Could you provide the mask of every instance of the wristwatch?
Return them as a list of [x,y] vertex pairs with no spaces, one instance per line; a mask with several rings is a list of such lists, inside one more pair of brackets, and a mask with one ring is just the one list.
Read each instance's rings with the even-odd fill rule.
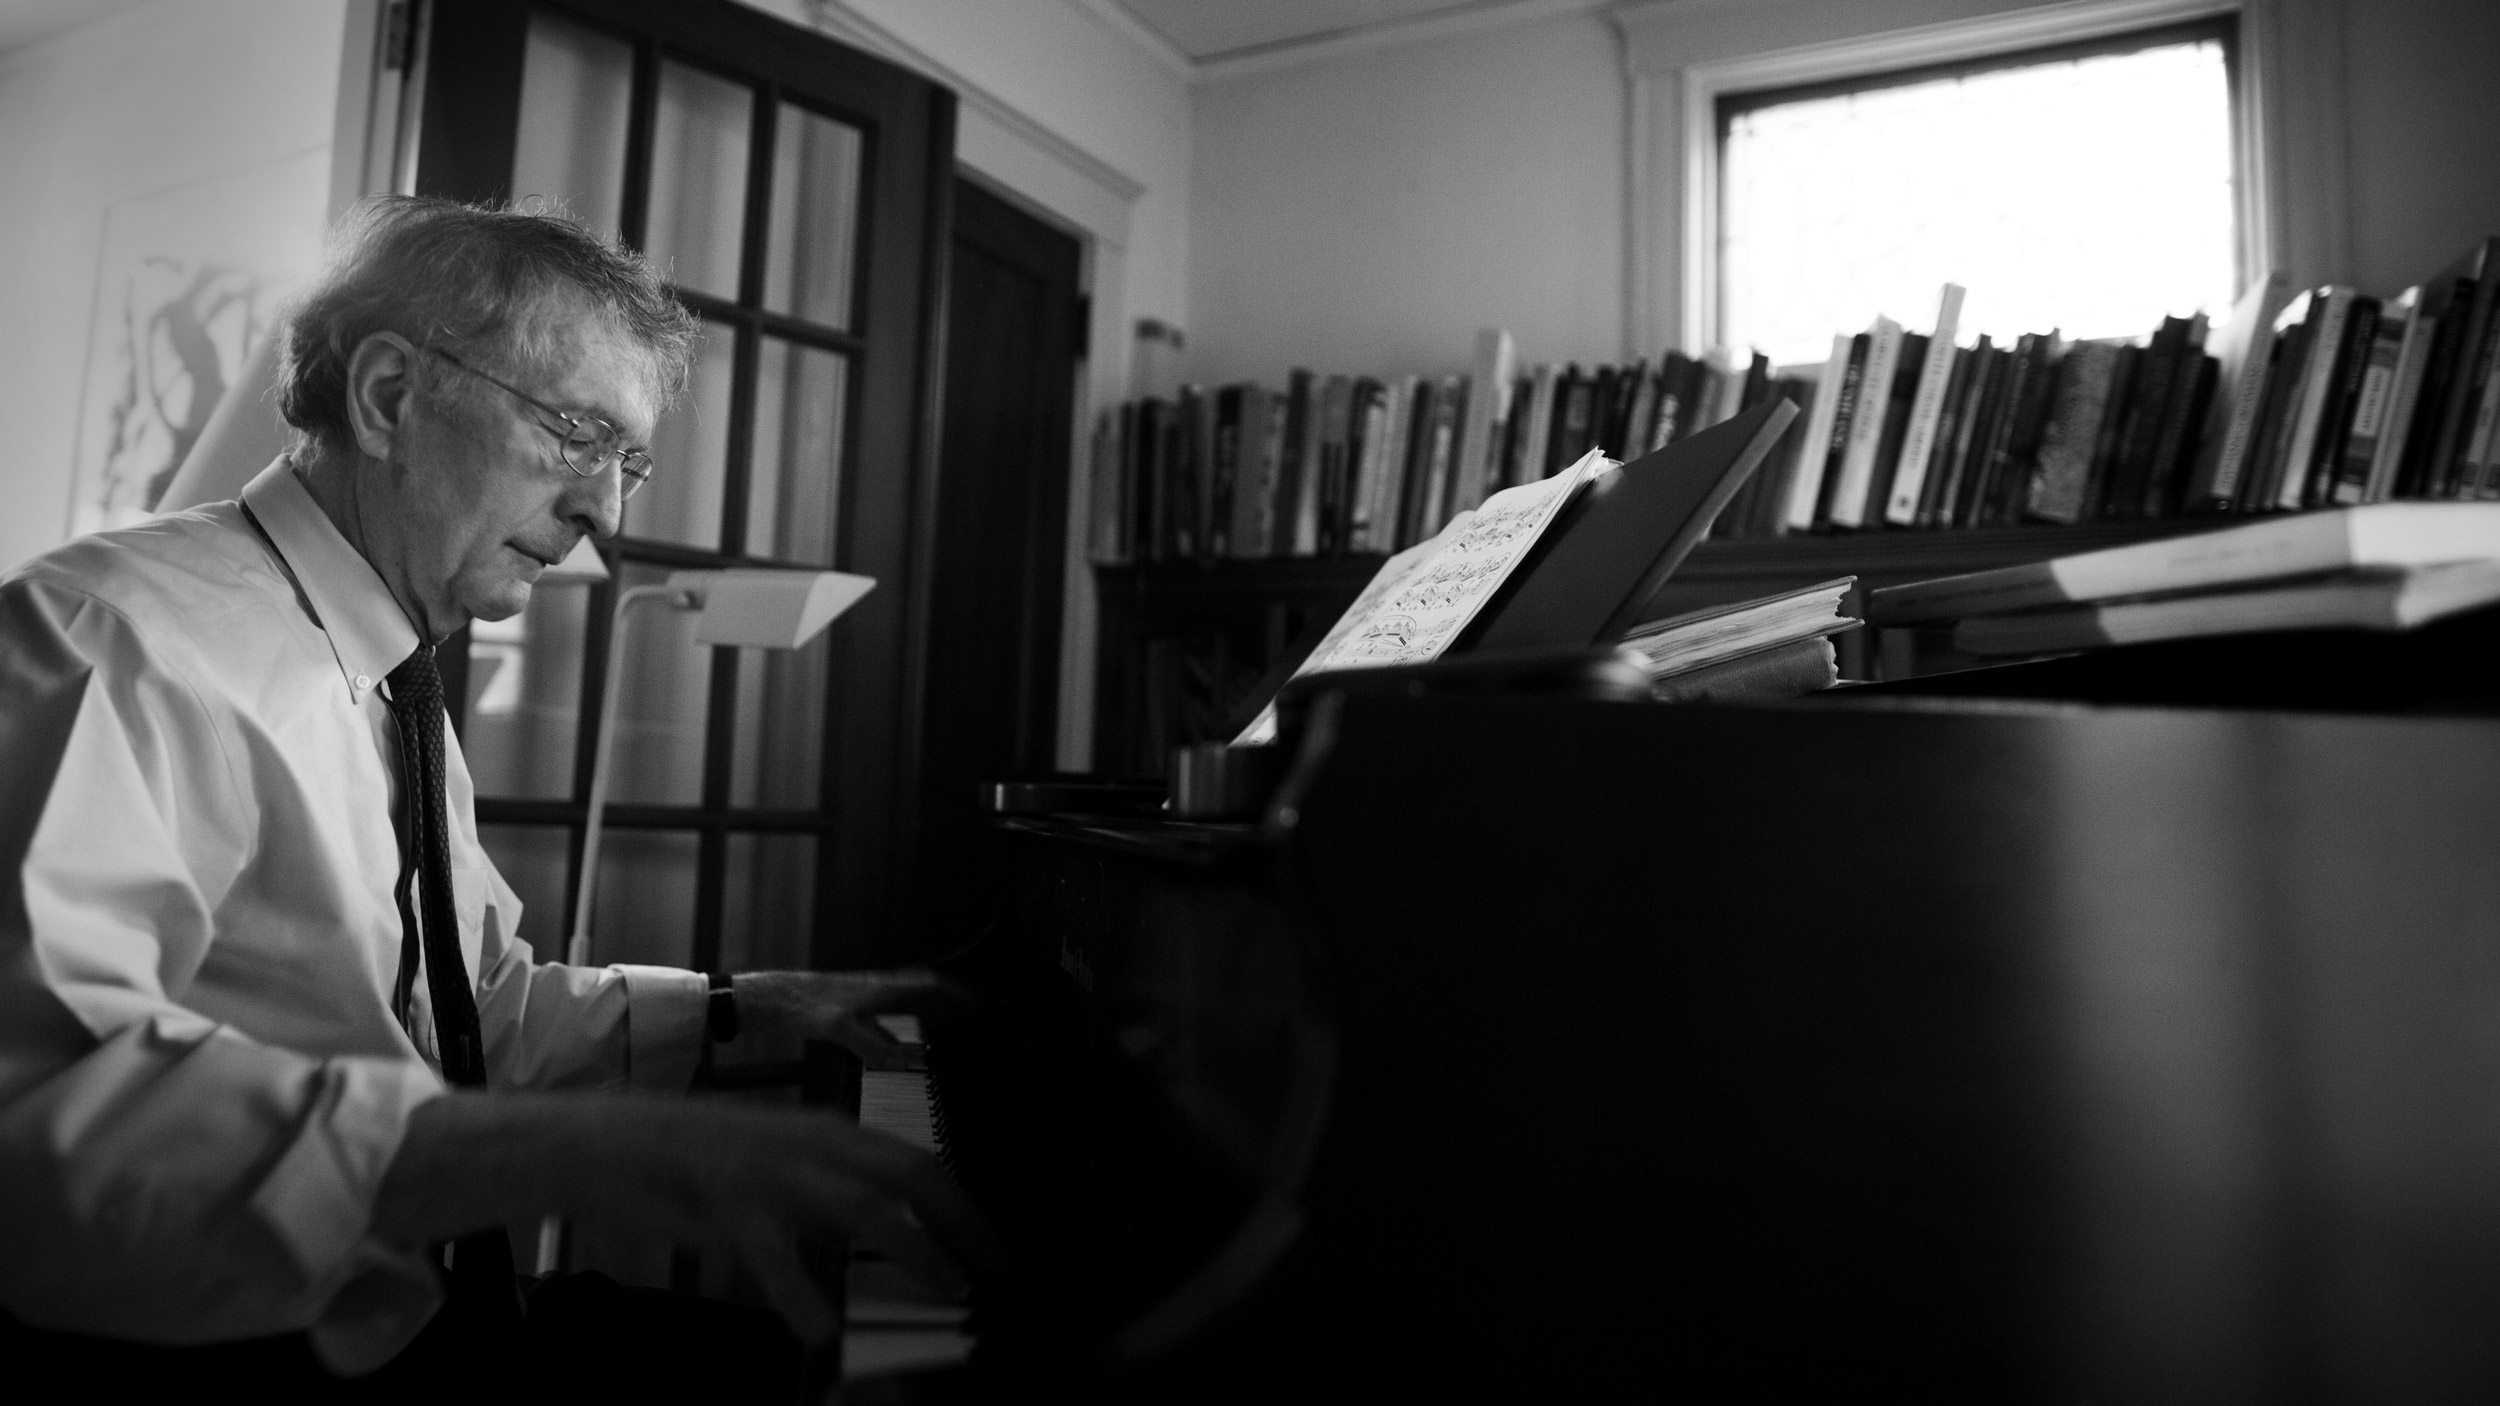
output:
[[733,978],[730,973],[716,971],[708,974],[709,989],[706,1018],[706,1033],[714,1043],[732,1042],[739,1034],[739,1019],[733,988]]

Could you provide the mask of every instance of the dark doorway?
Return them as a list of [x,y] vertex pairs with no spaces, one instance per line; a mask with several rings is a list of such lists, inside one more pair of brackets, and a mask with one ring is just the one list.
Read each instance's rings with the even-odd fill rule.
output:
[[960,942],[986,913],[986,898],[963,882],[978,844],[977,789],[984,780],[1050,768],[1055,745],[1073,401],[1082,340],[1079,241],[961,176],[955,181],[941,462],[922,749],[921,922],[916,944],[927,954]]

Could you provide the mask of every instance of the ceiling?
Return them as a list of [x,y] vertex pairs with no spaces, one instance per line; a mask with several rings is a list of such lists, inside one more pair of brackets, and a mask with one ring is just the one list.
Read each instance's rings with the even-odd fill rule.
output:
[[1233,58],[1385,26],[1468,11],[1499,11],[1528,0],[1115,0],[1131,15],[1191,60],[1201,63]]
[[47,39],[77,26],[134,7],[143,0],[0,0],[0,53]]

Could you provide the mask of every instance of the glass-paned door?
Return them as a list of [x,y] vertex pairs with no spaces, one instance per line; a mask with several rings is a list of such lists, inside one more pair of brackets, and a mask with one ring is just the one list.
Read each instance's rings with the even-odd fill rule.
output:
[[[418,173],[420,191],[469,199],[540,200],[648,253],[704,329],[688,392],[654,433],[655,477],[627,506],[621,538],[602,546],[613,580],[597,586],[543,584],[516,619],[472,628],[463,730],[488,847],[528,905],[522,934],[551,954],[568,928],[607,650],[623,650],[608,831],[593,907],[593,959],[735,969],[867,963],[889,955],[898,837],[910,833],[909,621],[923,585],[910,576],[930,437],[928,350],[951,163],[951,96],[913,75],[726,0],[590,0],[558,5],[435,0]],[[869,599],[806,648],[783,652],[700,647],[687,614],[641,611],[612,642],[606,630],[617,592],[684,568],[838,568],[879,578]]]

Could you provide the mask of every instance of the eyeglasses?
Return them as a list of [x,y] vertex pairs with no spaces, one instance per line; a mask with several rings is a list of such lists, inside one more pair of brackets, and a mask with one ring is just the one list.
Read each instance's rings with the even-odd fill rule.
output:
[[563,430],[541,422],[541,428],[558,437],[562,459],[570,471],[582,477],[597,477],[613,462],[620,470],[620,500],[631,498],[649,479],[655,466],[647,449],[623,447],[621,430],[603,417],[564,411],[468,364],[448,352],[428,347],[427,351],[451,365],[493,385],[563,423]]

